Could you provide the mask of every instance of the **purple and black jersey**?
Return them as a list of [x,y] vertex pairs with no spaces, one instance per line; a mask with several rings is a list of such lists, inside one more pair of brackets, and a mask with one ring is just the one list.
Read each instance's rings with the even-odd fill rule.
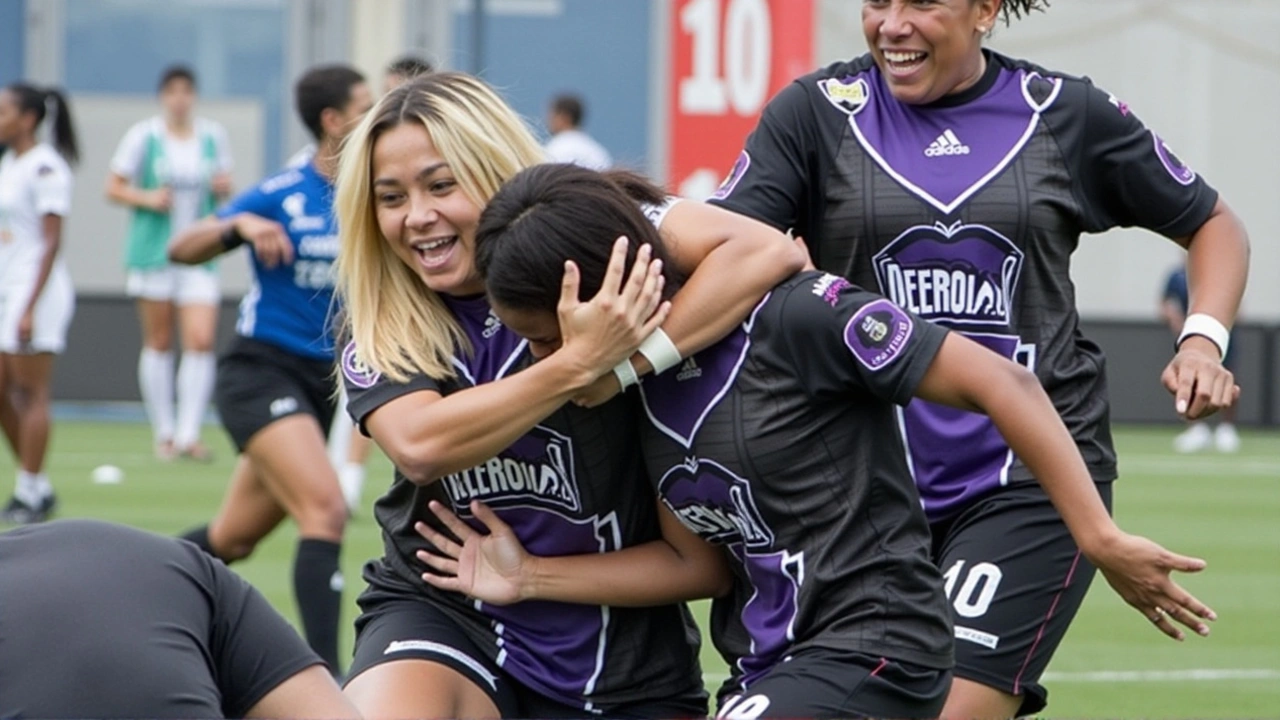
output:
[[[773,99],[713,202],[804,237],[819,267],[881,292],[916,315],[955,330],[1036,372],[1074,438],[1096,482],[1115,479],[1116,460],[1108,422],[1103,353],[1080,333],[1068,261],[1081,233],[1138,225],[1172,237],[1189,236],[1208,219],[1218,195],[1120,102],[1085,79],[1073,78],[987,51],[987,73],[974,87],[924,107],[896,102],[869,55],[797,79]],[[1034,481],[986,417],[918,401],[903,411],[900,419],[914,474],[932,522],[950,517],[976,498],[1009,483]]]
[[[439,501],[481,530],[468,508],[472,500],[484,501],[510,526],[531,554],[549,556],[609,552],[661,538],[656,508],[640,456],[638,400],[633,392],[592,410],[567,404],[487,462],[420,487],[397,472],[393,486],[375,505],[375,514],[384,532],[386,566],[449,615],[501,667],[524,686],[561,703],[592,710],[659,698],[696,695],[701,691],[697,630],[683,605],[638,609],[533,601],[499,608],[427,586],[419,576],[429,569],[415,558],[416,551],[430,547],[412,528],[422,520],[447,533],[428,509],[429,500]],[[354,346],[348,344],[341,359],[351,414],[359,425],[381,405],[410,393],[427,390],[444,395],[508,376],[531,363],[526,343],[500,323],[484,299],[444,298],[471,342],[473,352],[455,356],[456,379],[441,381],[419,375],[403,385],[370,372],[356,361]]]
[[733,683],[747,687],[788,656],[810,647],[851,650],[939,669],[952,667],[952,640],[942,578],[930,559],[930,535],[894,420],[896,407],[908,403],[946,336],[945,329],[919,320],[883,297],[858,289],[834,275],[807,271],[776,287],[738,331],[665,374],[646,378],[641,387],[646,414],[645,459],[660,498],[689,529],[730,552],[736,576],[732,595],[714,602],[711,629],[716,646],[734,668]]

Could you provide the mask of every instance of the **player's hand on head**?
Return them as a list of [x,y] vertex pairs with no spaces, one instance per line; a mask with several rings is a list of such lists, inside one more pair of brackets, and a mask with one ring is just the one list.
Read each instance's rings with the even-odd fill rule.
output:
[[1186,419],[1195,421],[1235,404],[1240,394],[1240,387],[1235,384],[1233,374],[1222,365],[1218,348],[1212,341],[1200,336],[1191,336],[1185,340],[1162,374],[1162,383],[1175,397],[1175,410]]
[[1159,630],[1173,639],[1181,641],[1186,636],[1177,625],[1182,625],[1205,637],[1210,633],[1206,620],[1216,620],[1216,613],[1177,584],[1171,577],[1172,572],[1199,572],[1207,566],[1204,560],[1177,554],[1144,537],[1122,533],[1110,543],[1100,557],[1089,557],[1115,591]]
[[433,500],[429,505],[432,512],[455,538],[451,538],[422,522],[415,523],[415,530],[439,552],[417,551],[417,558],[438,573],[422,573],[424,582],[440,589],[458,592],[494,605],[506,605],[530,598],[538,558],[527,553],[512,529],[483,503],[474,500],[470,507],[474,516],[489,532],[479,533],[442,504]]
[[599,292],[589,301],[584,302],[579,299],[580,276],[577,266],[570,260],[566,265],[558,311],[562,340],[562,351],[573,353],[583,367],[599,376],[631,356],[645,339],[665,321],[671,305],[661,299],[665,283],[661,260],[652,259],[652,250],[647,244],[640,247],[632,268],[626,268],[627,239],[619,238],[615,243],[608,268]]
[[293,246],[284,227],[277,222],[251,214],[245,213],[236,217],[235,223],[237,232],[253,247],[253,251],[261,263],[269,269],[279,265],[287,265],[292,263],[294,257]]

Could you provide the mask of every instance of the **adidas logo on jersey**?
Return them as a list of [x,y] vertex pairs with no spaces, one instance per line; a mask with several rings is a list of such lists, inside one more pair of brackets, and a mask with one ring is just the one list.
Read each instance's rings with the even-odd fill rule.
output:
[[486,339],[490,339],[501,330],[502,326],[501,321],[491,309],[485,321],[482,336]]
[[970,147],[962,143],[951,129],[947,129],[924,150],[924,154],[928,157],[935,157],[961,155],[967,155],[971,152]]
[[690,357],[684,361],[676,377],[677,381],[680,382],[696,378],[701,377],[702,373],[702,369],[698,367],[694,358]]

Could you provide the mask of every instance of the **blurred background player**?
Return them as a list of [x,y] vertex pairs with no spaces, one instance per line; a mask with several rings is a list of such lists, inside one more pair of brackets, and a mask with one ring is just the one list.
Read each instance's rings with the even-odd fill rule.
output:
[[[1216,428],[1211,428],[1207,420],[1194,421],[1173,440],[1175,451],[1182,453],[1200,452],[1213,445],[1219,452],[1236,453],[1240,447],[1240,438],[1235,425],[1237,407],[1233,405],[1220,411]],[[1185,263],[1172,270],[1166,280],[1160,307],[1161,315],[1175,336],[1180,336],[1183,330],[1189,306],[1187,273]],[[1235,333],[1231,332],[1228,351],[1222,360],[1223,366],[1234,371],[1234,354],[1229,347],[1235,343]]]
[[333,263],[339,247],[332,205],[337,153],[343,138],[372,104],[363,76],[343,64],[310,69],[295,85],[298,115],[317,141],[318,152],[308,165],[279,172],[230,201],[214,218],[201,219],[178,236],[169,251],[173,261],[197,265],[243,244],[250,245],[254,284],[241,304],[236,340],[219,359],[216,404],[224,426],[241,454],[221,509],[208,526],[192,530],[184,536],[227,562],[246,557],[287,515],[297,523],[299,538],[293,569],[293,586],[305,634],[312,648],[338,673],[338,629],[343,582],[338,562],[348,513],[335,472],[325,452],[325,433],[335,413],[334,341],[332,337]]
[[[338,471],[338,476],[349,511],[353,513],[359,508],[366,474],[366,464],[374,442],[358,430],[347,411],[336,413],[330,433],[328,447],[331,460]],[[386,68],[383,80],[384,92],[389,92],[409,80],[420,75],[432,72],[434,67],[423,58],[407,54],[391,62]],[[347,401],[345,387],[342,387],[338,408],[345,409]]]
[[406,55],[398,58],[390,63],[385,70],[383,80],[383,93],[389,92],[404,83],[420,75],[432,72],[434,68],[430,62],[418,56],[412,55]]
[[598,171],[608,169],[612,164],[612,159],[608,151],[581,128],[585,119],[584,103],[578,95],[562,94],[553,98],[549,107],[546,122],[552,137],[545,147],[546,154],[552,162],[574,164]]
[[0,534],[0,678],[0,717],[64,719],[83,718],[359,718],[318,658],[258,591],[222,564],[183,541],[96,520],[63,520]]
[[[69,107],[60,91],[15,82],[0,92],[0,144],[7,148],[0,159],[0,426],[17,460],[18,470],[14,493],[2,515],[11,524],[44,521],[57,503],[44,467],[50,432],[50,388],[54,359],[65,347],[67,331],[74,313],[75,299],[71,279],[59,255],[64,223],[71,207],[73,180],[69,163],[78,161],[77,142]],[[52,145],[37,141],[37,132],[46,119],[52,126]]]
[[[383,77],[383,93],[388,92],[420,74],[433,72],[433,65],[424,59],[414,55],[406,55],[396,59],[386,66]],[[309,143],[293,154],[286,162],[286,167],[299,167],[309,162],[316,152],[316,143]]]
[[[171,239],[198,219],[208,215],[230,195],[232,159],[225,130],[219,123],[193,115],[198,83],[192,69],[178,64],[162,71],[158,89],[161,114],[138,122],[124,135],[112,159],[106,186],[107,198],[133,210],[126,242],[127,294],[136,299],[143,343],[138,364],[139,390],[152,427],[156,457],[167,460],[177,456],[206,461],[210,456],[199,435],[214,386],[216,365],[214,347],[220,293],[214,265],[188,266],[171,264],[166,254]],[[173,330],[176,310],[182,354],[175,381]]]

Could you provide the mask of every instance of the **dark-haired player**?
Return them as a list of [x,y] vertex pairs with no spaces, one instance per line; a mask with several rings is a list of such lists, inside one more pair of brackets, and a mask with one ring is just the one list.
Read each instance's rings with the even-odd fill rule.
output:
[[269,603],[240,577],[187,542],[94,520],[66,520],[0,533],[0,718],[359,718],[320,661]]
[[[1161,233],[1188,249],[1193,281],[1191,314],[1163,379],[1179,413],[1194,420],[1234,403],[1237,389],[1221,361],[1246,278],[1248,247],[1243,226],[1217,193],[1136,118],[1125,103],[1088,82],[983,49],[982,42],[1002,13],[1007,21],[1048,5],[1040,0],[865,0],[861,9],[868,54],[797,79],[773,99],[713,202],[805,237],[818,267],[880,292],[911,312],[955,330],[1034,371],[1073,435],[1105,502],[1118,471],[1109,425],[1103,354],[1079,332],[1069,261],[1082,233],[1135,224]],[[1001,717],[1038,712],[1046,703],[1046,690],[1037,682],[1085,595],[1094,573],[1024,463],[1014,455],[985,417],[920,401],[903,410],[899,419],[955,613],[958,675],[945,714],[954,717]],[[1180,639],[1178,624],[1199,627],[1199,618],[1154,607],[1139,609],[1160,631]]]
[[322,150],[310,164],[273,175],[229,202],[213,218],[203,219],[178,235],[169,252],[175,262],[198,264],[246,243],[252,250],[253,285],[241,304],[236,341],[220,359],[215,399],[221,419],[241,455],[221,510],[208,526],[191,531],[186,537],[228,563],[244,557],[287,515],[295,521],[300,535],[293,573],[294,590],[307,640],[336,673],[339,669],[337,646],[342,584],[338,561],[348,511],[334,470],[325,453],[325,435],[335,411],[334,352],[330,318],[338,240],[332,207],[337,151],[342,140],[372,103],[362,75],[349,67],[336,65],[310,69],[295,85],[298,112]]

